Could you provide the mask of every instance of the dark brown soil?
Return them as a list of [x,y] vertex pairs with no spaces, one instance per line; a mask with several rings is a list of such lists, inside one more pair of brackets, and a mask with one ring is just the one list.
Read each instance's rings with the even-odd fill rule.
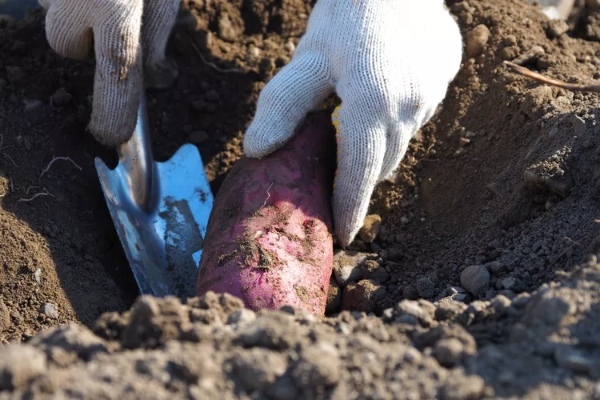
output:
[[[293,309],[253,314],[233,298],[208,295],[184,305],[173,299],[140,298],[130,309],[138,293],[104,203],[93,164],[96,155],[115,165],[114,151],[99,147],[85,130],[89,115],[94,62],[74,62],[57,57],[45,43],[42,15],[36,11],[20,22],[0,22],[0,258],[0,342],[14,342],[0,349],[0,398],[47,397],[114,398],[450,398],[592,398],[600,396],[600,306],[600,150],[600,129],[597,124],[598,94],[574,93],[541,85],[510,72],[501,62],[513,59],[532,69],[571,82],[586,82],[600,75],[600,46],[595,14],[580,6],[568,25],[548,21],[536,8],[517,0],[447,1],[465,36],[481,23],[491,32],[479,53],[465,60],[437,116],[417,135],[395,179],[381,184],[373,198],[372,212],[381,215],[382,228],[373,243],[354,242],[358,254],[345,254],[336,269],[328,318],[309,316]],[[154,147],[159,160],[168,159],[185,141],[198,144],[215,193],[230,167],[241,155],[241,136],[251,118],[258,93],[271,76],[288,61],[305,25],[311,6],[301,0],[221,1],[186,0],[168,50],[181,69],[174,88],[148,94]],[[67,327],[48,329],[70,321]]]

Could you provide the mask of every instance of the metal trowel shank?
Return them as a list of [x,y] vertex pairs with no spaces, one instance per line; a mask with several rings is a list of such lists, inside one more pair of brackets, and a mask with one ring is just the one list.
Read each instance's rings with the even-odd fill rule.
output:
[[198,149],[192,144],[183,145],[172,158],[165,162],[154,162],[149,138],[145,96],[141,96],[136,127],[131,139],[119,148],[119,164],[111,171],[101,159],[96,158],[95,163],[108,208],[141,293],[158,296],[173,295],[183,299],[194,296],[195,290],[194,284],[209,216],[214,201]]

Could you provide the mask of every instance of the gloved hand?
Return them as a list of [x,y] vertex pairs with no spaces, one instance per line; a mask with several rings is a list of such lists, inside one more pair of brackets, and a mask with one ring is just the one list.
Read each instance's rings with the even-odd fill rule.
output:
[[146,67],[146,81],[151,80],[151,85],[158,88],[170,85],[177,75],[177,68],[165,60],[165,51],[166,43],[177,14],[180,0],[38,0],[47,11],[46,20],[46,35],[50,45],[55,51],[63,56],[76,59],[84,59],[90,54],[93,43],[96,60],[96,68],[94,85],[93,108],[89,129],[98,141],[109,146],[115,146],[128,140],[134,131],[140,92],[144,83],[143,67]]
[[349,245],[362,225],[368,209],[369,201],[376,184],[394,172],[405,153],[410,139],[422,125],[430,119],[445,96],[449,84],[458,71],[462,56],[462,41],[458,27],[441,0],[399,1],[395,0],[318,0],[309,19],[307,30],[300,42],[292,59],[265,87],[259,96],[256,114],[245,135],[244,148],[246,156],[260,158],[279,148],[292,137],[297,126],[309,111],[318,106],[335,90],[343,102],[335,123],[338,129],[338,160],[333,196],[333,210],[336,235],[341,246]]

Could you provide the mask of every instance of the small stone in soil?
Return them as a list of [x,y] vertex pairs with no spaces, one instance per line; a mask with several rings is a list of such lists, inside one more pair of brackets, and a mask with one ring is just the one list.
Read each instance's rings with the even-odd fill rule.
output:
[[489,40],[490,32],[487,26],[480,24],[467,33],[465,38],[466,42],[465,48],[467,57],[471,58],[475,57],[481,53]]
[[363,270],[357,266],[365,262],[369,254],[354,251],[344,250],[339,250],[334,253],[333,264],[334,275],[339,285],[344,286],[351,282],[355,282],[363,278]]
[[41,278],[42,272],[40,268],[38,268],[34,273],[34,279],[35,279],[37,283],[41,283]]
[[51,105],[60,107],[68,105],[72,100],[73,96],[63,87],[61,87],[52,95],[50,99]]
[[358,266],[354,265],[345,265],[337,268],[334,268],[334,272],[336,280],[339,285],[343,287],[352,282],[356,282],[361,279],[363,275],[362,270]]
[[477,296],[484,294],[488,287],[490,282],[490,274],[485,266],[479,265],[473,265],[468,267],[461,273],[460,278],[461,285],[470,293]]
[[39,100],[34,100],[23,100],[25,112],[31,112],[35,111],[39,109],[43,106],[43,103]]
[[417,280],[417,291],[420,297],[428,299],[432,298],[434,296],[434,292],[435,286],[432,280],[428,277],[422,277]]
[[55,306],[53,304],[49,303],[45,303],[40,307],[40,312],[48,317],[53,319],[57,319],[58,317],[58,313]]

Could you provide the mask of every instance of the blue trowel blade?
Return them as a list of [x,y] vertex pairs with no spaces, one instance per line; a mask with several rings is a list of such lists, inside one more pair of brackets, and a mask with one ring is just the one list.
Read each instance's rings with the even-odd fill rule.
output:
[[109,169],[101,159],[96,158],[95,164],[108,207],[122,245],[141,293],[158,296],[173,295],[183,299],[193,296],[195,292],[195,280],[208,220],[213,203],[213,197],[198,149],[194,145],[186,144],[168,161],[155,163],[157,177],[158,205],[152,212],[145,212],[133,203],[127,193],[125,180],[127,176],[120,163],[113,171]]

